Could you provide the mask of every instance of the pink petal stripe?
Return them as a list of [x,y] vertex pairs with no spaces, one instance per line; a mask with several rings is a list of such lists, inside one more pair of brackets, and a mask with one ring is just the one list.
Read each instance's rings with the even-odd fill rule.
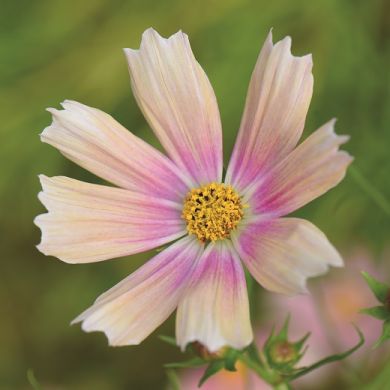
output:
[[276,163],[286,156],[296,145],[302,133],[313,90],[312,61],[311,55],[296,57],[291,54],[291,38],[287,37],[275,44],[272,43],[272,33],[270,32],[259,55],[249,86],[244,113],[239,132],[227,172],[226,181],[242,192],[255,178],[260,178]]
[[224,346],[230,346],[240,349],[249,345],[253,338],[250,322],[248,300],[245,277],[240,260],[232,247],[226,242],[210,243],[197,265],[188,289],[184,297],[180,302],[178,308],[176,326],[176,335],[178,344],[184,350],[187,344],[196,341],[204,345],[209,351],[214,352]]
[[167,39],[163,38],[153,29],[148,29],[143,35],[140,50],[124,49],[127,57],[133,91],[139,105],[151,127],[172,160],[192,178],[198,185],[221,180],[222,170],[222,133],[219,112],[216,99],[210,83],[206,75],[194,57],[187,36],[180,31]]
[[325,273],[330,265],[335,266],[342,266],[343,262],[339,254],[319,229],[306,220],[294,218],[282,218],[266,221],[253,222],[242,228],[240,234],[231,236],[234,246],[254,278],[265,288],[271,291],[292,295],[307,292],[305,279]]
[[149,195],[159,196],[167,199],[180,201],[191,186],[191,182],[183,176],[169,159],[139,138],[135,136],[107,114],[99,110],[71,101],[66,101],[62,104],[65,110],[48,109],[53,115],[53,123],[44,130],[41,136],[42,141],[48,143],[57,148],[67,157],[71,160],[100,177],[120,187],[128,189]]
[[39,195],[40,200],[48,210],[48,213],[38,216],[35,222],[42,230],[42,239],[37,248],[45,254],[55,256],[68,263],[88,263],[137,253],[161,246],[182,236],[186,233],[184,223],[180,215],[182,206],[170,201],[144,195],[127,190],[86,183],[65,177],[52,177],[40,176],[43,191]]
[[254,214],[265,214],[274,216],[283,216],[301,207],[334,187],[344,178],[348,166],[354,159],[346,152],[338,150],[339,146],[348,140],[348,136],[339,136],[334,133],[334,126],[335,120],[331,120],[311,135],[288,156],[271,170],[263,180],[257,180],[248,192],[252,197],[250,201]]
[[78,316],[72,323],[82,322],[82,329],[87,332],[98,331],[104,332],[109,340],[110,345],[118,346],[139,344],[143,340],[161,324],[175,309],[192,273],[198,257],[202,251],[201,246],[190,237],[186,237],[175,243],[157,255],[136,271],[118,284],[100,296],[91,307]]

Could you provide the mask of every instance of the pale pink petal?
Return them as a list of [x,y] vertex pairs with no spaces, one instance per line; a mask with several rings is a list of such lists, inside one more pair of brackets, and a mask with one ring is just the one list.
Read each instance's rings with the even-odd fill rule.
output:
[[272,166],[286,156],[296,145],[302,133],[313,90],[312,61],[311,55],[296,57],[291,54],[291,38],[287,37],[275,44],[272,43],[272,33],[270,32],[259,55],[250,83],[244,112],[238,136],[227,172],[226,180],[242,192],[255,178],[262,177]]
[[87,332],[98,331],[104,332],[109,340],[110,345],[117,346],[139,344],[164,321],[168,318],[175,309],[192,273],[197,260],[202,250],[200,245],[193,238],[187,237],[175,243],[156,256],[128,277],[99,297],[92,306],[75,319],[72,323],[82,322],[82,329]]
[[181,215],[181,206],[171,201],[148,196],[127,190],[99,185],[86,183],[65,177],[40,177],[43,190],[39,195],[40,200],[48,210],[47,214],[39,215],[35,221],[42,231],[42,239],[37,248],[45,254],[54,256],[68,263],[85,263],[104,260],[145,251],[163,245],[184,235],[186,231]]
[[148,29],[143,35],[140,50],[124,49],[128,62],[133,92],[146,119],[170,157],[178,166],[184,170],[199,184],[206,184],[210,182],[221,180],[222,170],[222,136],[219,112],[216,99],[210,83],[206,75],[194,57],[187,36],[180,31],[167,39],[163,38],[153,29]]
[[198,341],[213,353],[225,345],[240,349],[249,345],[253,338],[250,322],[248,300],[245,277],[240,260],[234,250],[229,243],[216,242],[209,244],[199,261],[187,291],[178,306],[176,325],[176,336],[178,345],[183,349],[190,342]]
[[339,146],[348,140],[348,136],[339,136],[334,133],[334,120],[331,120],[311,135],[282,161],[278,164],[261,180],[256,181],[248,192],[252,196],[250,202],[254,214],[265,214],[275,216],[285,215],[299,208],[328,191],[339,183],[344,178],[348,165],[354,160],[347,152],[339,151]]
[[65,101],[62,105],[65,110],[48,109],[53,115],[53,123],[45,129],[41,135],[42,141],[52,145],[60,150],[66,157],[100,177],[120,187],[151,195],[164,197],[165,199],[176,200],[182,199],[191,183],[184,184],[185,179],[172,162],[165,156],[139,138],[135,136],[107,114],[97,109],[89,107],[73,101]]
[[339,254],[320,230],[308,221],[295,218],[281,218],[279,219],[248,223],[238,234],[232,235],[234,245],[240,256],[255,279],[265,288],[271,291],[291,295],[306,292],[306,279],[325,273],[330,265],[335,266],[342,266],[343,262]]

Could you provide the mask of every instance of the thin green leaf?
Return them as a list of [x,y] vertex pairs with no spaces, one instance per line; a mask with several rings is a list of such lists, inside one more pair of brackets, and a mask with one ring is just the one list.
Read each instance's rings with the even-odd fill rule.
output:
[[158,338],[163,341],[172,346],[177,347],[176,339],[174,337],[163,335],[159,335]]
[[390,339],[390,320],[388,320],[383,323],[382,335],[381,333],[381,335],[374,345],[373,348],[374,349],[378,348],[381,345],[387,340]]
[[288,332],[290,320],[290,313],[288,313],[286,317],[285,321],[277,337],[279,339],[283,340],[287,340],[288,338]]
[[166,372],[166,374],[168,378],[168,382],[170,386],[169,389],[172,390],[180,390],[181,388],[179,379],[176,373],[173,369],[167,369]]
[[306,342],[309,337],[310,337],[311,333],[312,332],[309,332],[305,334],[301,339],[294,343],[296,348],[300,351]]
[[32,369],[28,369],[27,374],[27,378],[29,383],[34,390],[42,390],[42,388],[41,386],[35,377],[34,373]]
[[365,340],[364,336],[360,329],[355,325],[353,325],[359,336],[359,342],[355,346],[348,350],[343,353],[332,355],[321,360],[315,363],[308,367],[304,367],[300,369],[288,379],[292,380],[298,378],[322,366],[332,362],[343,360],[349,356],[357,350],[364,344]]
[[390,319],[390,312],[383,306],[376,306],[374,307],[362,309],[360,311],[361,313],[369,315],[380,320],[386,320]]
[[210,377],[214,375],[222,369],[224,368],[224,364],[225,364],[224,360],[216,360],[212,362],[211,362],[207,368],[206,369],[202,377],[199,382],[198,387],[201,387]]
[[202,359],[200,357],[196,357],[189,360],[181,362],[168,363],[163,366],[166,368],[185,368],[198,367],[203,365],[207,363]]
[[369,286],[369,287],[376,297],[381,303],[386,303],[387,298],[389,293],[390,287],[385,284],[380,282],[366,272],[362,272],[362,274],[366,281]]

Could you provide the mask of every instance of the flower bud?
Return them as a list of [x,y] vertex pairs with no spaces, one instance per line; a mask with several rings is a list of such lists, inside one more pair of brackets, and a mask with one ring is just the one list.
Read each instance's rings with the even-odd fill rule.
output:
[[272,344],[269,348],[269,356],[273,363],[277,365],[285,365],[289,363],[295,363],[299,357],[299,352],[295,345],[286,340],[278,340]]
[[299,340],[295,342],[291,342],[288,336],[289,318],[288,316],[285,322],[278,334],[272,332],[264,346],[264,352],[270,366],[276,369],[281,369],[286,370],[293,369],[302,357],[306,350],[304,346],[306,341],[311,333],[307,334]]

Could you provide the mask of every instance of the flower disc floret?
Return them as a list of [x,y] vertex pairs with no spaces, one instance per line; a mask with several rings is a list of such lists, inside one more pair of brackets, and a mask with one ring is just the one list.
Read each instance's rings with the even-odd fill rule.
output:
[[223,239],[229,237],[231,231],[235,229],[243,216],[243,207],[241,198],[231,186],[220,183],[213,183],[191,190],[187,195],[185,199],[182,217],[186,221],[188,233],[195,234],[201,242],[222,240]]

